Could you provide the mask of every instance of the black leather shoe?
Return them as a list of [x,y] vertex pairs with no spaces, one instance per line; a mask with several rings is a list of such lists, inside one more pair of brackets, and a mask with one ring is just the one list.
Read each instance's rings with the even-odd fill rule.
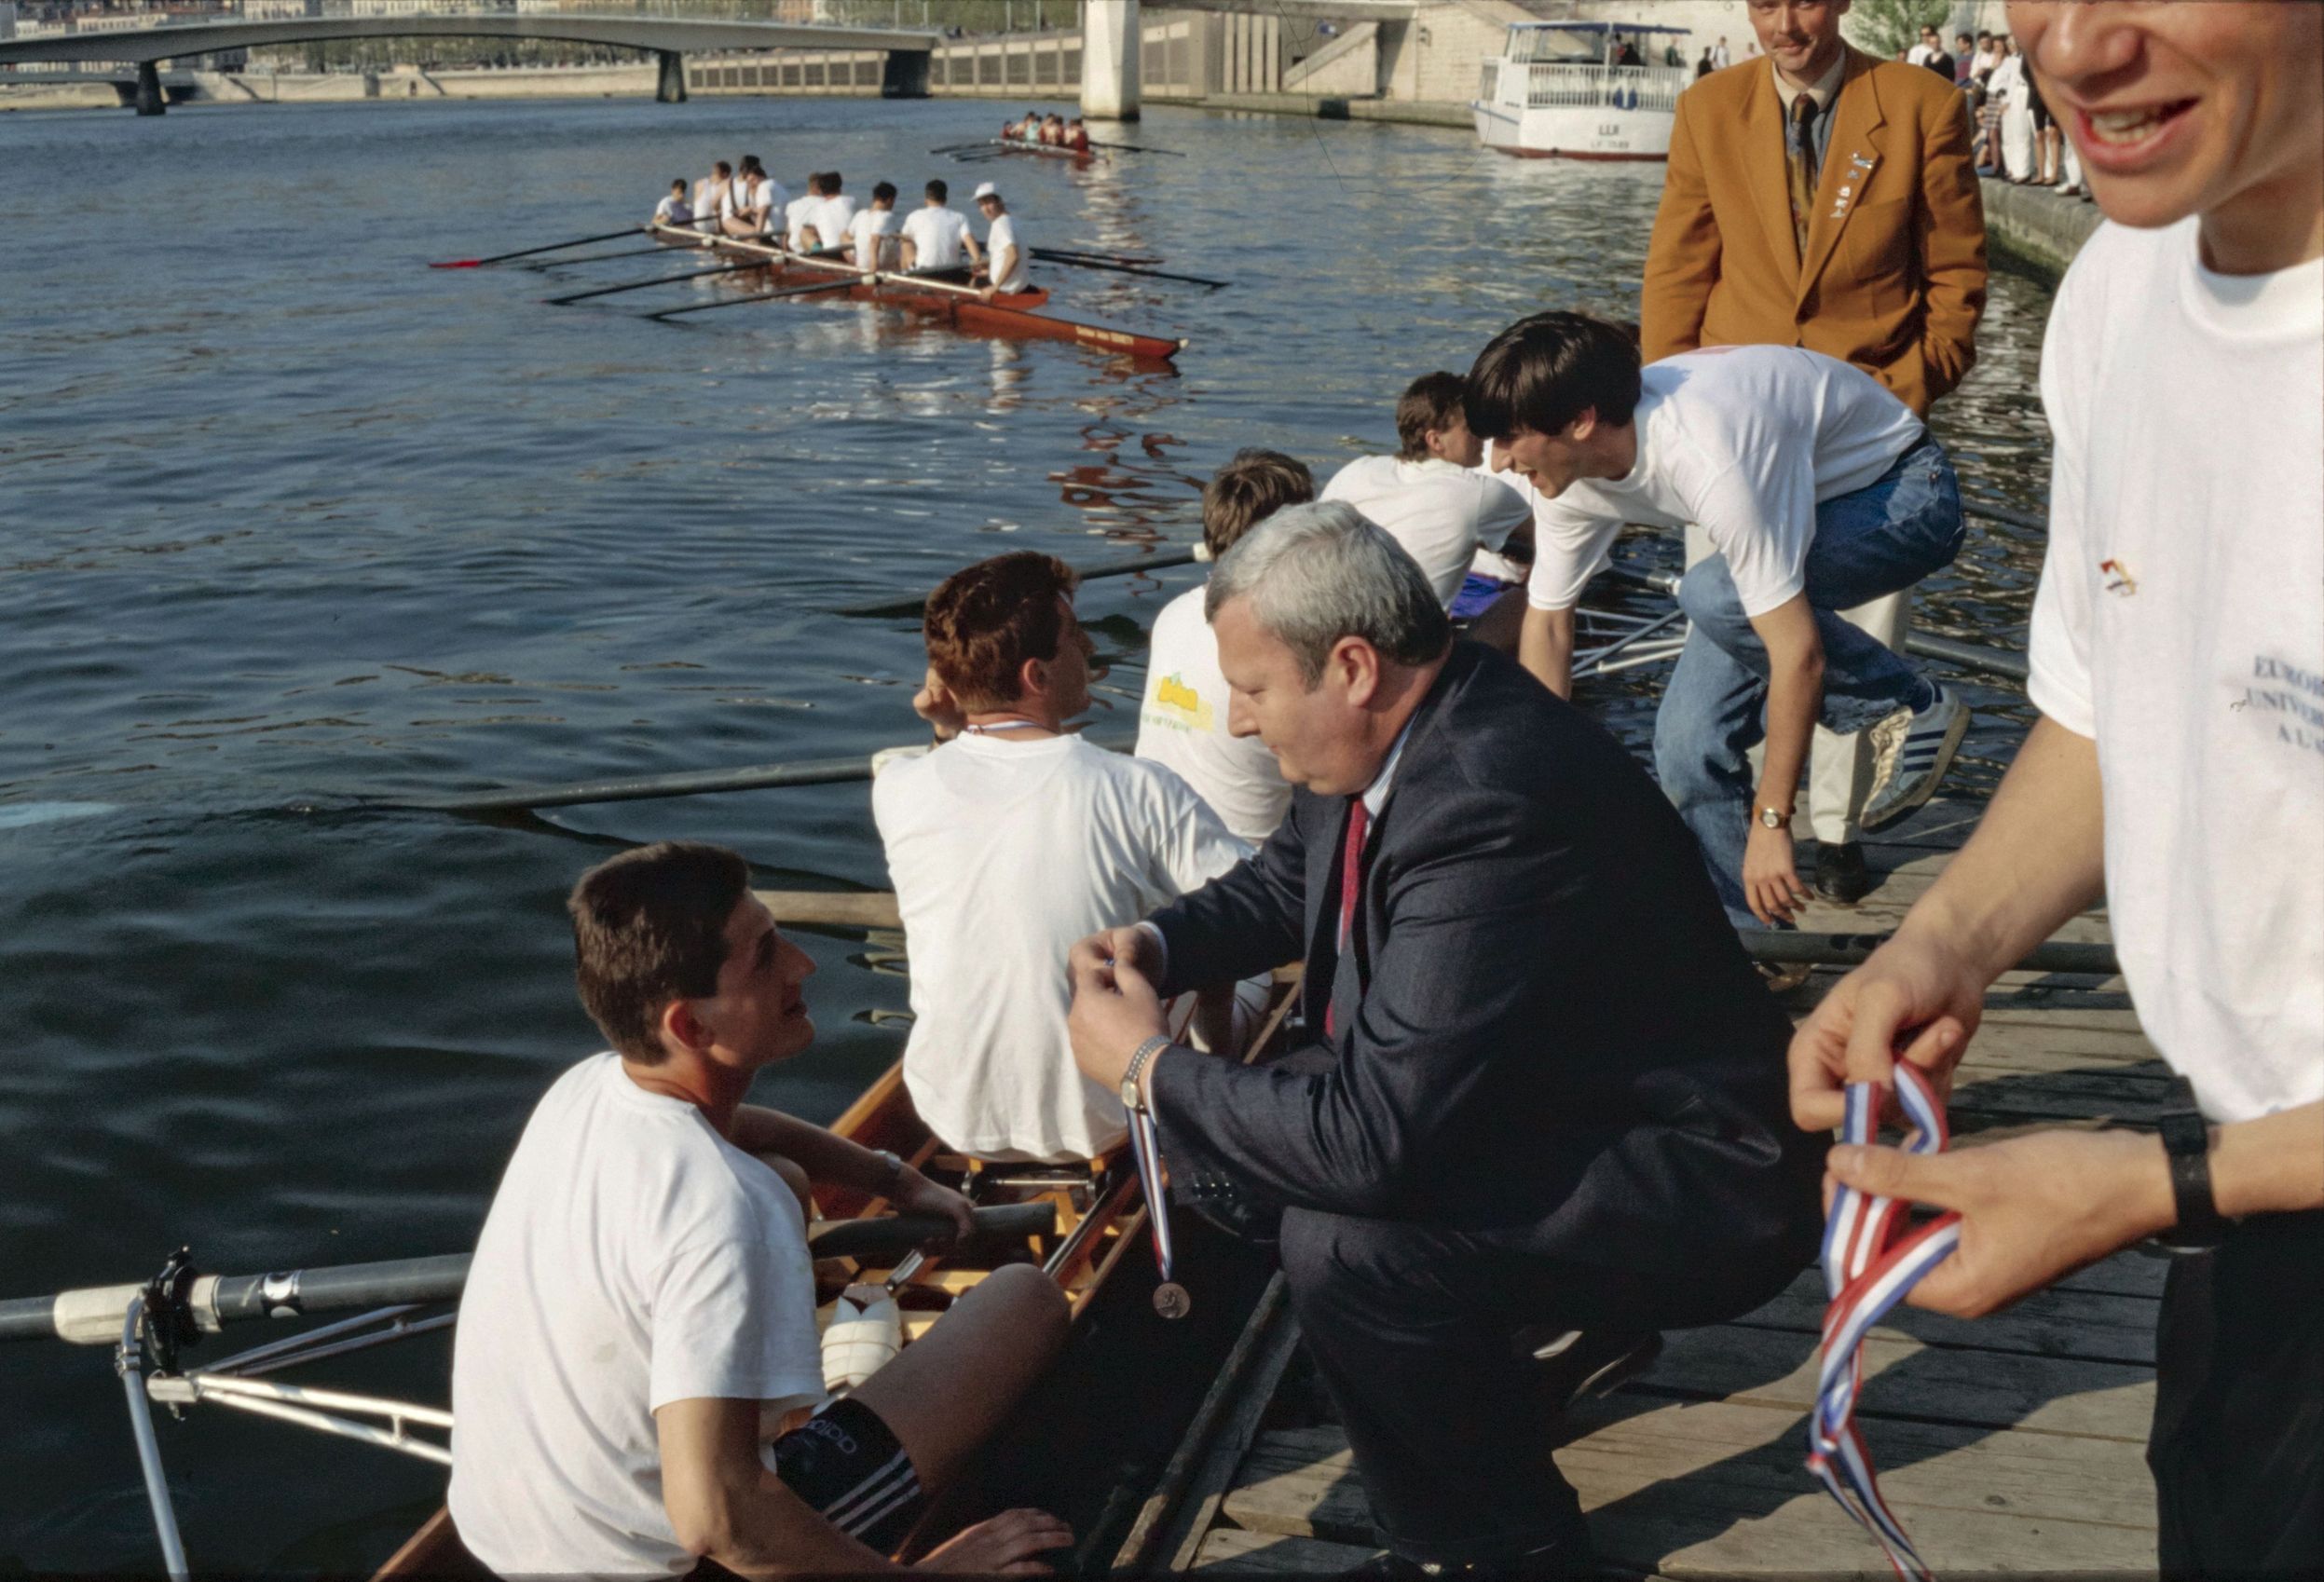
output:
[[1813,890],[1819,896],[1837,905],[1852,907],[1862,900],[1873,887],[1860,842],[1852,841],[1843,843],[1818,843],[1814,865]]
[[1329,1582],[1558,1582],[1564,1578],[1594,1576],[1596,1556],[1586,1529],[1578,1519],[1571,1535],[1522,1556],[1505,1561],[1458,1563],[1422,1563],[1386,1550],[1332,1578]]

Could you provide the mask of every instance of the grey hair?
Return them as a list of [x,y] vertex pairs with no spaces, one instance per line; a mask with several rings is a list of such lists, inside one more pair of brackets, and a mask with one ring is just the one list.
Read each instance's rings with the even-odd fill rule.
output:
[[1286,507],[1253,527],[1217,562],[1206,589],[1205,618],[1212,621],[1229,600],[1247,596],[1258,625],[1293,651],[1308,689],[1319,681],[1333,646],[1347,636],[1361,637],[1389,661],[1412,666],[1441,658],[1451,641],[1450,621],[1420,567],[1398,542],[1349,503],[1328,500]]

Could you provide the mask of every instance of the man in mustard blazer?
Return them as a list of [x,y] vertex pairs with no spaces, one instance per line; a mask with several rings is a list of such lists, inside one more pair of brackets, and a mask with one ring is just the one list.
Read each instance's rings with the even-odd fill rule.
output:
[[[1880,381],[1921,416],[1968,374],[1987,290],[1986,235],[1964,95],[1926,69],[1880,60],[1847,46],[1839,31],[1848,0],[1753,0],[1746,12],[1766,54],[1699,79],[1679,97],[1665,184],[1645,269],[1640,324],[1645,361],[1723,343],[1798,345],[1852,363]],[[1816,889],[1830,899],[1852,904],[1869,888],[1855,825],[1871,765],[1862,738],[1836,738],[1819,728],[1809,797],[1817,841]],[[1843,614],[1892,648],[1902,644],[1908,592]],[[1795,150],[1813,150],[1803,170]]]

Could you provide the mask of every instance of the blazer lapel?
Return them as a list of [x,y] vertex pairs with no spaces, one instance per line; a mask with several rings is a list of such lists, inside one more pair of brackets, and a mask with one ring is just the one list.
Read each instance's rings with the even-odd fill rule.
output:
[[1801,305],[1821,276],[1882,156],[1882,117],[1871,73],[1873,59],[1851,48],[1848,66],[1834,107],[1831,135],[1820,177],[1816,207],[1810,223],[1808,255],[1800,271],[1795,307]]
[[1762,62],[1754,69],[1743,113],[1742,145],[1747,186],[1753,197],[1771,251],[1778,263],[1798,269],[1800,256],[1791,217],[1783,108],[1774,86],[1772,66]]

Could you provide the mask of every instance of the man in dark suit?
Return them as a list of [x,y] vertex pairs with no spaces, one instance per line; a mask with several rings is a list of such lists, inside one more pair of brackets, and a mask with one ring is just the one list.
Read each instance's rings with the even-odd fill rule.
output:
[[[1279,511],[1219,562],[1206,596],[1238,735],[1260,734],[1297,789],[1290,815],[1256,856],[1144,921],[1074,948],[1073,1051],[1084,1073],[1151,1106],[1180,1188],[1220,1177],[1280,1208],[1279,1252],[1295,1311],[1345,1424],[1397,1575],[1418,1564],[1535,1573],[1586,1559],[1588,1532],[1549,1452],[1574,1371],[1554,1385],[1518,1332],[1584,1330],[1609,1362],[1665,1328],[1719,1322],[1768,1300],[1813,1254],[1822,1146],[1787,1126],[1782,1063],[1789,1029],[1760,987],[1713,893],[1692,839],[1647,775],[1606,732],[1496,652],[1459,643],[1410,556],[1349,506],[1327,503]],[[1157,996],[1304,958],[1306,1025],[1321,1042],[1270,1067],[1240,1066],[1169,1044]]]

